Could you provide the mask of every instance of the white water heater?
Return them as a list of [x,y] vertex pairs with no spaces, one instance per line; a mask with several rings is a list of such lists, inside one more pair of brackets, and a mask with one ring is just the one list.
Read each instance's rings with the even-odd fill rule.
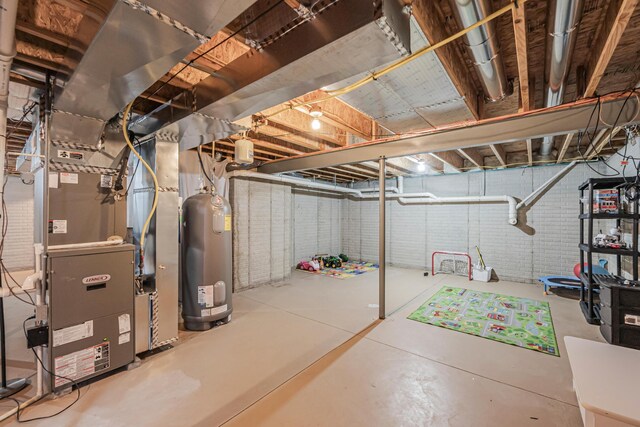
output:
[[243,138],[235,141],[235,154],[234,159],[236,163],[241,164],[250,164],[254,162],[253,143],[247,139]]

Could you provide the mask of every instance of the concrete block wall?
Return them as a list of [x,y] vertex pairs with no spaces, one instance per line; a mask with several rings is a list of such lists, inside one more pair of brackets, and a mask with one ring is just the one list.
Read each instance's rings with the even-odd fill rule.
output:
[[236,291],[271,283],[281,282],[290,278],[291,270],[302,259],[307,259],[318,253],[338,254],[342,252],[343,206],[343,197],[332,193],[320,192],[284,184],[257,180],[233,179],[231,187],[231,200],[233,212],[234,284]]
[[339,254],[342,250],[342,203],[343,197],[340,195],[315,191],[301,188],[293,188],[293,247],[291,265],[295,266],[301,259],[307,259],[316,254]]
[[285,280],[291,275],[291,208],[292,198],[290,186],[281,184],[241,179],[233,179],[231,190],[231,200],[233,212],[233,274],[235,291]]
[[19,177],[9,176],[7,180],[7,184],[5,188],[5,201],[7,208],[8,227],[4,242],[3,259],[5,265],[9,271],[30,270],[34,268],[33,240],[34,232],[34,186],[23,184]]
[[[518,226],[508,225],[508,204],[402,205],[395,200],[387,202],[387,260],[389,265],[427,269],[431,267],[431,253],[440,250],[469,252],[476,261],[475,245],[479,245],[487,264],[493,266],[499,278],[533,283],[541,275],[558,274],[571,274],[573,266],[579,261],[578,185],[597,174],[585,165],[578,165],[526,208],[521,209]],[[522,200],[565,166],[561,165],[450,175],[409,178],[404,180],[404,192],[430,192],[439,196],[496,195],[510,195]],[[377,262],[378,201],[361,201],[346,198],[343,204],[343,248],[351,258]],[[595,229],[609,227],[611,224],[598,224]]]

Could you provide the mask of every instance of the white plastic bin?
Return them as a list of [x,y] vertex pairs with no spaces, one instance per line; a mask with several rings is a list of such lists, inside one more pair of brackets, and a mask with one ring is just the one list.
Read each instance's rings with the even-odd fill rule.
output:
[[492,272],[492,267],[485,267],[484,269],[480,266],[474,266],[473,269],[473,276],[472,274],[473,279],[478,281],[489,282],[491,278]]

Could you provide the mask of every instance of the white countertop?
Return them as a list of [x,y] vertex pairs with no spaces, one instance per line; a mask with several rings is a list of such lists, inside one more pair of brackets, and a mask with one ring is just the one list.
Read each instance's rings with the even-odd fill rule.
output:
[[640,425],[640,350],[634,349],[568,336],[564,338],[574,380],[574,386],[580,405],[586,409],[634,425]]

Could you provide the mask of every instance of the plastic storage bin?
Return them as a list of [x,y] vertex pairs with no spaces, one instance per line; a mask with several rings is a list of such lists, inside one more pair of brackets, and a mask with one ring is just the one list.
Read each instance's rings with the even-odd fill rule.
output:
[[492,272],[492,267],[487,267],[483,268],[480,266],[474,266],[473,269],[473,280],[476,280],[485,282],[489,282],[491,278]]

